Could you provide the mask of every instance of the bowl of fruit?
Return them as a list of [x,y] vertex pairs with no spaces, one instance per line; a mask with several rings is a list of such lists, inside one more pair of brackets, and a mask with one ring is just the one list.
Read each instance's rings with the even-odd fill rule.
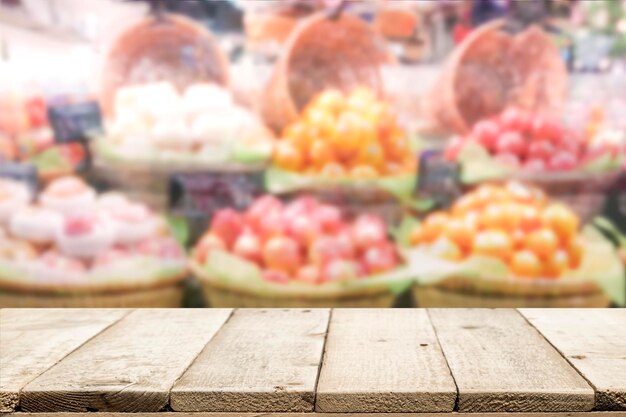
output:
[[390,106],[370,89],[359,87],[346,94],[334,89],[325,90],[313,98],[296,121],[286,126],[274,148],[273,164],[266,174],[266,185],[269,192],[279,194],[307,191],[322,194],[333,202],[362,203],[393,201],[410,197],[415,187],[417,160],[414,141],[400,126]]
[[311,197],[301,197],[286,204],[271,196],[261,196],[243,214],[227,208],[216,213],[208,230],[193,250],[190,268],[202,284],[204,295],[212,307],[391,307],[394,301],[394,290],[387,282],[410,283],[410,276],[393,242],[388,236],[386,226],[379,217],[372,215],[361,215],[353,219],[346,219],[338,208]]
[[504,185],[483,185],[459,198],[449,210],[432,213],[421,222],[406,227],[406,241],[418,283],[414,288],[414,299],[422,307],[606,307],[612,302],[621,306],[625,303],[624,270],[613,245],[596,228],[589,226],[581,227],[580,218],[569,208],[561,203],[550,201],[540,189],[515,182],[510,182]]
[[550,195],[571,205],[586,222],[594,217],[603,206],[606,191],[616,179],[621,166],[626,158],[626,140],[621,132],[602,131],[588,137],[570,129],[557,119],[543,114],[529,112],[515,108],[510,108],[501,113],[474,124],[469,134],[452,138],[445,151],[447,159],[460,165],[460,179],[463,184],[470,186],[487,181],[499,181],[513,179],[535,184],[543,188]]
[[183,289],[180,283],[187,273],[187,261],[184,251],[174,238],[166,221],[145,206],[131,201],[121,194],[111,193],[99,195],[78,177],[62,177],[51,182],[36,198],[33,192],[22,183],[12,180],[0,179],[0,306],[5,307],[178,307],[182,304]]

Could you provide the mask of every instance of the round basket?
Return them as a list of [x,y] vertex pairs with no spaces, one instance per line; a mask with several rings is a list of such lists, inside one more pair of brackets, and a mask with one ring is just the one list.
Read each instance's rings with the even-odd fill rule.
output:
[[459,133],[467,133],[474,123],[499,112],[510,105],[530,110],[536,110],[547,113],[558,113],[564,106],[568,83],[567,69],[553,40],[540,28],[533,26],[517,34],[512,35],[504,31],[506,22],[502,20],[496,20],[473,31],[455,50],[447,61],[431,96],[433,117],[444,127]]
[[236,287],[225,283],[203,273],[198,266],[192,266],[192,271],[201,284],[203,296],[210,307],[219,308],[350,308],[388,308],[393,306],[396,297],[384,286],[364,289],[353,289],[339,292],[315,293],[306,293],[296,294],[292,293],[258,294],[242,287]]
[[414,301],[418,307],[427,308],[437,307],[446,308],[476,307],[483,308],[520,308],[524,307],[537,308],[604,308],[610,306],[610,300],[595,283],[588,282],[561,280],[531,280],[513,279],[506,281],[484,279],[480,280],[471,280],[460,278],[450,278],[432,286],[417,286],[412,289]]
[[228,60],[209,31],[200,25],[187,18],[166,14],[160,14],[145,19],[126,30],[113,44],[106,59],[103,75],[101,97],[101,104],[105,114],[111,117],[116,91],[123,86],[165,80],[169,81],[182,92],[190,84],[196,82],[214,82],[223,86],[228,86],[229,77]]
[[356,17],[344,14],[336,18],[330,18],[324,13],[318,13],[302,21],[288,38],[284,54],[279,59],[261,100],[261,110],[267,125],[277,131],[281,131],[285,126],[296,119],[299,113],[315,94],[326,88],[336,88],[347,92],[357,86],[366,86],[382,94],[383,89],[380,65],[390,59],[385,49],[385,42],[367,23]]
[[16,292],[9,292],[0,290],[0,308],[57,308],[61,307],[80,308],[176,308],[182,306],[184,291],[183,285],[178,284],[160,288],[139,290],[120,293],[100,294],[32,294]]

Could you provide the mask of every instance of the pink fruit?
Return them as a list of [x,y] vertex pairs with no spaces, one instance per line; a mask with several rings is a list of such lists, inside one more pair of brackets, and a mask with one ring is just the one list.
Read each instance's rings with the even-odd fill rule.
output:
[[492,152],[495,148],[500,131],[499,126],[495,122],[487,120],[483,120],[475,124],[473,130],[472,134],[480,144]]
[[347,228],[336,234],[336,239],[338,246],[338,250],[341,257],[345,259],[354,257],[356,253],[354,242],[350,233]]
[[288,237],[282,236],[277,236],[269,239],[265,244],[263,251],[263,260],[267,268],[285,272],[289,274],[294,274],[302,264],[302,257],[298,243],[294,240]]
[[535,159],[548,160],[552,157],[555,151],[555,147],[550,141],[546,140],[539,140],[529,143],[528,148],[527,157]]
[[566,151],[563,151],[556,154],[550,159],[549,164],[549,168],[556,171],[565,171],[573,169],[577,166],[578,161],[575,155]]
[[276,198],[270,195],[266,195],[257,199],[249,208],[245,215],[246,222],[256,231],[262,218],[272,213],[280,213],[283,209],[283,203]]
[[195,249],[195,255],[198,261],[202,263],[206,261],[208,254],[211,250],[225,250],[226,246],[220,237],[212,233],[208,233],[203,236],[197,245]]
[[509,131],[501,134],[498,138],[496,146],[497,153],[506,153],[513,154],[519,157],[523,157],[526,152],[526,143],[524,139],[519,132],[513,132]]
[[298,271],[296,275],[296,280],[306,283],[313,284],[319,284],[321,280],[320,268],[314,265],[306,265],[301,267]]
[[387,236],[385,224],[379,217],[372,215],[362,215],[357,218],[352,226],[351,236],[353,242],[357,248],[357,249],[362,250],[366,249],[378,243],[386,241]]
[[368,274],[377,274],[391,270],[397,265],[397,256],[394,246],[387,242],[368,248],[363,254],[362,259],[362,263],[365,269]]
[[309,217],[307,217],[303,214],[294,217],[288,220],[287,229],[290,235],[302,245],[307,246],[321,233],[320,224]]
[[179,244],[173,238],[164,238],[156,239],[152,238],[139,243],[136,247],[136,251],[139,253],[164,259],[183,259],[185,255]]
[[224,243],[229,248],[231,248],[237,238],[243,230],[244,226],[244,221],[242,216],[237,212],[231,209],[225,209],[217,212],[213,218],[211,224],[211,232],[219,236]]
[[445,151],[444,155],[446,159],[451,162],[456,161],[457,158],[463,147],[465,143],[464,138],[460,137],[454,137],[448,144]]
[[336,237],[325,235],[317,238],[312,242],[308,249],[308,259],[312,264],[317,265],[325,264],[331,260],[342,257],[342,245]]
[[308,214],[314,211],[319,206],[319,202],[313,197],[306,196],[304,197],[300,197],[287,205],[284,211],[286,216],[300,216],[304,214]]
[[560,141],[562,135],[562,131],[560,126],[558,122],[548,117],[540,115],[536,115],[533,119],[531,125],[531,132],[534,138],[539,139],[546,139],[556,143],[556,142]]
[[264,279],[271,282],[281,284],[288,284],[290,280],[289,275],[283,271],[279,270],[273,270],[264,270],[262,273]]
[[233,249],[233,253],[236,255],[256,263],[260,262],[261,258],[261,241],[256,235],[248,231],[241,234],[237,239],[234,244]]
[[529,115],[525,112],[521,110],[513,108],[509,108],[501,114],[500,118],[500,122],[505,129],[510,130],[523,131],[527,129],[529,124],[530,124]]
[[64,226],[64,233],[69,236],[77,236],[89,233],[93,231],[95,220],[92,216],[76,216],[66,219]]
[[515,168],[518,168],[521,164],[519,159],[515,154],[509,153],[501,153],[495,157],[495,160],[504,165]]
[[357,262],[341,259],[334,259],[326,264],[322,269],[322,280],[328,282],[339,282],[353,280],[359,277],[359,268]]
[[343,225],[342,216],[341,212],[338,208],[328,205],[321,205],[313,214],[314,219],[318,222],[323,232],[330,233],[334,233],[340,230]]
[[264,217],[259,220],[258,225],[254,230],[263,241],[266,241],[272,237],[285,235],[287,232],[287,227],[286,218],[282,216],[280,212],[271,212]]
[[546,170],[546,164],[543,159],[535,158],[533,159],[529,159],[524,163],[523,168],[525,170],[531,172],[542,172]]

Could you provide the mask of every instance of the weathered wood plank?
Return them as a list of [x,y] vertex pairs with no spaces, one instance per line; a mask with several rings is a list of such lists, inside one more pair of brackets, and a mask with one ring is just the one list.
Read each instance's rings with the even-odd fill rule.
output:
[[626,410],[626,309],[522,309],[521,312],[543,335],[587,380],[596,389],[596,410]]
[[174,411],[252,411],[257,412],[282,411],[304,412],[313,410],[315,385],[322,356],[330,312],[326,309],[291,310],[287,309],[268,309],[264,310],[237,310],[172,389],[170,403]]
[[418,309],[339,309],[333,311],[328,333],[324,358],[317,389],[316,412],[444,412],[453,410],[456,398],[456,388],[426,311]]
[[[593,411],[591,412],[558,412],[536,413],[482,413],[478,414],[474,413],[460,413],[456,412],[436,413],[390,413],[384,414],[384,417],[408,417],[486,417],[626,417],[626,412],[607,412]],[[341,417],[381,417],[381,413],[319,413],[315,412],[306,414],[298,413],[229,413],[207,412],[179,412],[174,414],[170,412],[161,412],[157,413],[133,413],[132,417],[222,417]],[[129,417],[129,413],[103,412],[96,413],[17,413],[7,414],[7,416],[20,417]]]
[[201,309],[195,310],[173,309],[144,309],[135,311],[91,340],[22,389],[21,402],[23,410],[40,412],[55,411],[109,411],[142,412],[158,411],[167,406],[170,388],[227,319],[232,311],[225,309]]
[[458,410],[462,412],[531,412],[588,411],[594,407],[594,391],[568,362],[515,310],[468,309],[433,309],[429,313],[440,343],[458,388]]
[[130,312],[130,310],[110,310],[90,309],[86,310],[68,309],[51,310],[45,309],[1,309],[0,314],[0,412],[10,412],[19,404],[19,394],[24,386],[94,336]]

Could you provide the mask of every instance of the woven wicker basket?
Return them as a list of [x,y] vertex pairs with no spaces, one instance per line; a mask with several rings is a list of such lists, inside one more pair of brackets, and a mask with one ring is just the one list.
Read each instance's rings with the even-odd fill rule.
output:
[[209,31],[200,25],[187,18],[167,14],[149,17],[126,30],[113,44],[106,59],[103,75],[101,97],[101,104],[106,115],[112,116],[114,99],[118,88],[128,85],[166,80],[174,84],[181,92],[190,84],[196,82],[213,82],[227,87],[229,79],[228,60]]
[[318,13],[302,21],[289,37],[284,52],[277,64],[262,97],[261,110],[267,125],[277,131],[296,119],[299,113],[315,94],[326,88],[335,88],[346,91],[360,85],[367,86],[381,93],[383,88],[379,65],[391,59],[386,51],[384,42],[370,26],[359,18],[344,14],[334,19],[330,18],[324,13]]
[[566,280],[548,280],[530,281],[518,279],[507,281],[477,281],[458,278],[451,278],[432,286],[417,286],[412,289],[414,301],[418,307],[429,308],[433,307],[450,308],[472,307],[489,308],[519,308],[523,307],[540,308],[602,308],[610,306],[610,300],[597,285],[591,282],[570,282]]
[[466,133],[474,123],[499,112],[509,105],[527,109],[558,113],[564,106],[568,83],[567,70],[553,41],[548,34],[536,27],[531,27],[518,34],[512,36],[504,31],[505,21],[498,20],[484,25],[472,32],[450,56],[431,95],[433,116],[441,126],[460,133]]
[[212,277],[206,275],[196,266],[192,266],[192,270],[201,285],[203,294],[210,307],[249,308],[354,308],[358,307],[365,308],[386,308],[394,306],[395,297],[385,286],[363,289],[352,289],[343,293],[315,294],[307,293],[297,294],[268,294],[260,295],[241,287],[230,286]]

